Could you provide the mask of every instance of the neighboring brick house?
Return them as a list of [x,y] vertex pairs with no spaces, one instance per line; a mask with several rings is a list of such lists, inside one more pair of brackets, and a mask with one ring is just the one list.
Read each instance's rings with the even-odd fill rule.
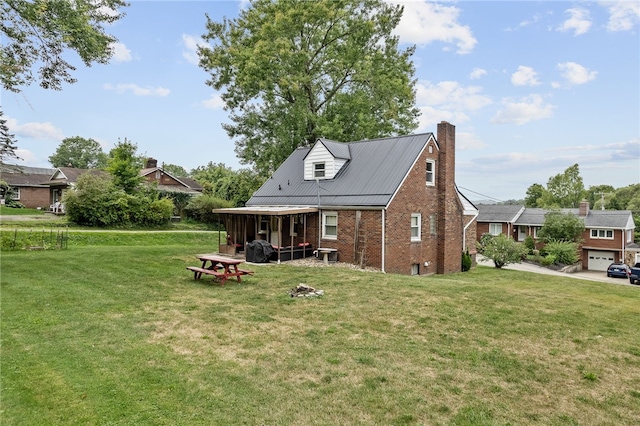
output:
[[276,248],[280,257],[305,244],[337,250],[338,261],[375,267],[387,272],[411,275],[460,272],[461,268],[461,254],[467,247],[475,259],[475,219],[478,210],[458,190],[455,183],[455,126],[443,121],[438,126],[437,136],[430,133],[344,143],[320,139],[312,146],[295,150],[242,208],[213,210],[221,215],[234,246],[257,239],[267,240]]
[[0,175],[0,179],[8,183],[11,189],[11,198],[21,203],[28,208],[34,208],[48,209],[51,203],[50,190],[47,183],[52,175],[56,169],[20,166],[11,165],[13,166],[2,166]]
[[161,167],[157,167],[157,159],[149,158],[146,163],[146,167],[140,171],[140,175],[149,183],[157,183],[158,190],[166,192],[182,192],[194,195],[198,195],[202,193],[203,187],[193,179],[184,177],[176,177],[166,171]]
[[98,176],[107,174],[107,172],[96,169],[85,169],[70,167],[60,167],[56,169],[47,182],[50,189],[50,199],[52,207],[56,203],[62,200],[64,192],[72,188],[76,185],[78,178],[85,173],[89,173]]
[[[637,250],[633,240],[635,225],[631,211],[625,210],[590,210],[588,201],[584,200],[577,209],[563,209],[561,210],[575,215],[584,221],[585,229],[581,237],[580,252],[582,269],[587,270],[605,271],[611,262],[623,260],[630,264],[637,262]],[[482,234],[488,233],[494,235],[501,233],[521,242],[529,235],[537,242],[537,232],[543,226],[546,214],[549,210],[537,208],[526,208],[520,205],[478,205],[479,214],[477,220],[477,235],[478,241]]]

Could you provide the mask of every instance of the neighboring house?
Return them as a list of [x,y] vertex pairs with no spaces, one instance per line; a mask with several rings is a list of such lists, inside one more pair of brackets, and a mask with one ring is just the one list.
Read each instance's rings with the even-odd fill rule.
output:
[[144,177],[145,181],[149,183],[157,183],[158,190],[165,192],[182,192],[191,194],[195,196],[201,194],[203,190],[203,187],[193,179],[184,177],[176,177],[167,172],[161,167],[157,167],[157,159],[149,158],[144,169],[141,170],[140,175]]
[[21,203],[28,208],[35,208],[48,209],[51,203],[49,185],[48,187],[47,182],[56,169],[31,167],[11,165],[12,166],[2,166],[0,175],[0,179],[8,183],[11,189],[11,198]]
[[[584,200],[577,209],[563,209],[561,210],[575,215],[584,221],[585,226],[580,247],[582,269],[588,270],[605,271],[610,263],[622,260],[632,264],[640,260],[636,246],[633,241],[635,225],[631,211],[625,210],[590,210],[588,201]],[[537,242],[538,238],[537,234],[544,223],[545,215],[549,210],[510,205],[478,205],[479,214],[477,220],[477,238],[486,233],[496,235],[501,233],[521,242],[529,235]]]
[[107,172],[96,169],[85,169],[70,167],[60,167],[55,169],[53,174],[49,178],[46,183],[50,189],[50,204],[53,206],[61,201],[65,191],[75,186],[79,177],[83,174],[88,173],[98,176],[108,174]]
[[478,210],[458,190],[455,183],[455,126],[442,121],[438,126],[437,135],[428,133],[346,143],[320,139],[311,147],[297,148],[242,208],[216,209],[224,221],[232,246],[260,239],[269,241],[277,250],[278,259],[304,245],[335,250],[339,261],[374,267],[389,272],[410,275],[460,272],[462,253],[467,247],[475,260],[475,218]]

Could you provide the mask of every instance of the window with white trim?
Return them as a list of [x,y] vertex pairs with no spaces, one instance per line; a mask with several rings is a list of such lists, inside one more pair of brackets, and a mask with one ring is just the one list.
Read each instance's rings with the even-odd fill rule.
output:
[[321,163],[314,163],[313,166],[313,174],[314,178],[324,178],[325,176],[325,163],[323,162]]
[[411,241],[421,241],[421,214],[419,213],[415,213],[411,215]]
[[426,185],[430,186],[434,186],[435,184],[435,161],[433,160],[427,160],[426,163]]
[[633,242],[634,233],[632,229],[630,229],[626,231],[626,242],[629,243]]
[[610,229],[591,229],[590,234],[592,239],[613,239],[614,233],[614,231]]
[[492,235],[498,235],[502,233],[502,223],[490,223],[489,226],[489,234]]
[[322,217],[323,219],[322,238],[327,239],[337,239],[337,221],[338,217],[337,212],[323,212]]
[[9,188],[5,197],[16,201],[20,200],[20,188],[18,187],[9,187]]

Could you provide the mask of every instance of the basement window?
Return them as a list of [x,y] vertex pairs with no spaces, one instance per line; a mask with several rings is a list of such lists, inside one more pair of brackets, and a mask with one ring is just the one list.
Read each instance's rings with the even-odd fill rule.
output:
[[411,275],[419,275],[419,264],[412,264],[411,267]]

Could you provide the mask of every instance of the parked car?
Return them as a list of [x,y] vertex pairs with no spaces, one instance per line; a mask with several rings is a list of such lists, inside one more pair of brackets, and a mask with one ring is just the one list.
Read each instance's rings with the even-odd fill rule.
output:
[[607,277],[613,277],[628,278],[631,273],[629,266],[623,263],[613,263],[608,266],[607,272]]
[[631,284],[636,284],[634,283],[640,282],[640,262],[634,265],[634,266],[630,268],[630,272],[629,279]]

